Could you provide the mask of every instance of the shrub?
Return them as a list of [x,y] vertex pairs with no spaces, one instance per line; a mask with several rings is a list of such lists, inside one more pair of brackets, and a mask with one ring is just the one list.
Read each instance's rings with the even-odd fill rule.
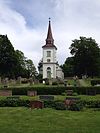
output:
[[58,83],[57,82],[53,82],[52,85],[58,85]]
[[75,92],[71,95],[73,96],[77,96],[79,94]]
[[100,94],[100,87],[98,86],[99,87],[92,86],[94,87],[71,87],[57,86],[47,86],[43,87],[45,86],[41,87],[43,86],[39,87],[35,87],[29,86],[31,87],[23,87],[9,88],[0,88],[4,90],[5,89],[12,90],[12,94],[15,95],[27,95],[27,92],[28,90],[37,91],[37,94],[40,95],[60,95],[66,91],[67,90],[74,90],[72,91],[78,94],[83,94],[94,95],[92,94],[96,95],[94,94]]
[[55,109],[58,110],[66,110],[65,104],[62,102],[56,102],[55,105]]
[[98,84],[100,84],[100,80],[91,80],[91,85],[94,86]]
[[89,108],[100,108],[100,100],[95,100],[97,101],[85,101],[85,106]]
[[14,100],[6,99],[4,100],[0,100],[0,107],[17,107],[22,106],[29,107],[29,105],[30,101],[28,100],[22,100],[18,99],[20,100]]
[[44,107],[47,108],[55,108],[55,101],[44,101]]
[[72,111],[81,111],[83,108],[84,107],[83,102],[79,101],[78,102],[71,104],[69,108],[68,109]]
[[30,82],[28,80],[24,80],[20,82],[23,84],[26,84]]
[[65,96],[66,96],[66,93],[64,92],[60,95]]

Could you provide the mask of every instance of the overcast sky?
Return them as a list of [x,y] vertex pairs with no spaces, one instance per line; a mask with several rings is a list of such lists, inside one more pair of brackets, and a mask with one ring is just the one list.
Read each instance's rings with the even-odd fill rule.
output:
[[45,43],[45,41],[47,34],[48,22],[48,18],[51,17],[51,23],[53,35],[54,41],[55,39],[55,44],[58,48],[57,53],[58,63],[63,64],[65,60],[69,55],[70,57],[70,52],[69,48],[71,44],[73,39],[79,39],[80,36],[91,37],[96,40],[97,43],[100,44],[100,0],[0,0],[0,34],[7,34],[9,38],[15,49],[22,50],[20,51],[24,52],[25,56],[33,60],[34,64],[37,66],[38,62],[41,60],[42,56],[42,47]]

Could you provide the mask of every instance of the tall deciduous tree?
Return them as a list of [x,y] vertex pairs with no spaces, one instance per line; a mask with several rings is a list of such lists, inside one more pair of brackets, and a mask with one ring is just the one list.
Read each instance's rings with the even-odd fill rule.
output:
[[95,40],[91,38],[82,37],[81,36],[79,40],[77,39],[73,40],[73,42],[70,47],[70,51],[71,50],[70,52],[73,56],[74,60],[74,66],[75,66],[74,68],[75,74],[80,75],[78,76],[85,74],[83,75],[94,76],[98,76],[100,73],[100,49],[98,45]]
[[64,73],[64,77],[70,77],[74,76],[74,61],[73,57],[68,57],[64,63],[61,67],[62,67]]
[[32,61],[33,60],[27,59],[24,55],[24,53],[18,50],[15,51],[14,48],[11,43],[7,36],[4,35],[0,35],[0,76],[4,77],[15,78],[19,76],[26,77],[27,79],[30,75],[31,77],[35,74],[36,70],[36,69]]
[[37,73],[36,70],[35,66],[34,65],[32,60],[30,59],[28,59],[24,62],[26,62],[26,68],[28,73],[28,77],[35,77]]
[[15,73],[16,73],[17,69],[18,60],[15,53],[14,48],[11,43],[7,36],[3,35],[0,35],[0,75],[4,77],[6,76],[9,77],[14,77]]

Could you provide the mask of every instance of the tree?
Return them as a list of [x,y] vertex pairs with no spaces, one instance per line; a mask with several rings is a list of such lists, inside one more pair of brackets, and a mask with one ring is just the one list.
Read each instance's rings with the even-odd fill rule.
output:
[[18,50],[14,50],[14,48],[7,36],[3,35],[0,35],[0,76],[4,77],[15,78],[19,76],[25,77],[27,78],[31,76],[31,77],[36,74],[36,69],[32,61],[33,60],[27,59],[24,55],[24,53]]
[[41,59],[38,64],[38,68],[39,74],[43,75],[43,59]]
[[31,77],[35,77],[36,73],[36,69],[34,65],[32,60],[31,59],[27,59],[24,55],[24,53],[22,51],[16,50],[16,54],[19,61],[20,67],[19,66],[20,70],[19,68],[20,76],[28,78]]
[[83,75],[94,76],[98,76],[100,73],[100,49],[98,45],[95,40],[91,38],[82,37],[81,36],[79,40],[77,39],[73,40],[73,42],[70,47],[70,51],[71,49],[70,53],[73,55],[74,63],[74,68],[75,74],[80,76]]
[[17,64],[17,68],[18,70],[16,74],[17,78],[19,76],[24,77],[28,77],[28,72],[26,68],[26,59],[28,58],[25,57],[23,52],[18,50],[14,51],[16,52],[16,54],[18,61],[19,64]]
[[24,62],[26,62],[26,69],[28,73],[28,77],[35,77],[37,73],[36,70],[36,69],[34,65],[32,60],[30,59],[28,59]]
[[65,62],[61,67],[64,73],[64,77],[70,77],[74,76],[74,61],[73,57],[68,57]]
[[11,43],[7,36],[8,35],[0,35],[0,75],[4,77],[14,77],[17,70],[18,60],[16,56],[14,48]]

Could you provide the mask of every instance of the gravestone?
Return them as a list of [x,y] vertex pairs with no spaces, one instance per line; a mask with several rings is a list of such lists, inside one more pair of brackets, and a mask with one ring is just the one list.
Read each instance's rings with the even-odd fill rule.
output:
[[68,108],[69,107],[73,104],[77,102],[77,101],[81,99],[78,97],[67,97],[65,101],[65,104]]
[[0,90],[0,96],[12,96],[12,91],[10,90]]
[[11,80],[10,78],[9,83],[12,85],[16,84],[16,80],[12,79]]
[[48,95],[41,95],[40,94],[39,99],[44,101],[47,100],[45,101],[50,101],[54,100],[54,96]]
[[38,109],[42,109],[44,107],[44,103],[41,101],[30,101],[30,108],[32,109],[37,108]]
[[66,90],[66,92],[68,96],[72,96],[73,92],[73,90]]
[[8,82],[9,84],[8,79],[9,78],[6,78],[2,80],[2,83],[5,89],[6,88],[8,87]]
[[37,91],[27,91],[27,95],[30,96],[37,96]]
[[21,76],[17,78],[17,84],[21,84]]
[[29,80],[30,85],[33,85],[33,79],[31,77]]

